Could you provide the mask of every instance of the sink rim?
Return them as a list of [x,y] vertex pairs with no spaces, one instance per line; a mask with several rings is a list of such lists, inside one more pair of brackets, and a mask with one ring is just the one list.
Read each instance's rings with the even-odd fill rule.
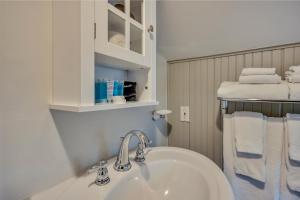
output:
[[[193,158],[200,163],[199,167],[203,167],[205,166],[211,170],[209,174],[214,176],[209,177],[213,178],[219,192],[219,199],[234,199],[232,189],[226,177],[219,167],[211,160],[205,156],[197,152],[191,150],[175,147],[152,147],[154,148],[149,148],[145,151],[149,151],[147,152],[145,164],[150,164],[153,162],[159,162],[160,160],[169,161],[174,161],[183,162],[192,165],[194,168],[195,166],[188,162],[177,158],[175,160],[169,157],[173,154],[177,156],[179,155],[175,153],[177,153],[187,156],[187,160]],[[132,162],[132,168],[132,169],[126,172],[128,176],[132,176],[135,173],[140,170],[138,163]],[[117,188],[124,180],[121,178],[111,186],[109,190],[106,191],[106,196],[114,192],[113,190]],[[135,157],[135,152],[131,152],[130,155],[131,161],[133,161],[134,155]],[[207,179],[207,176],[203,178],[208,181],[208,186],[212,186],[211,181]],[[160,155],[164,152],[166,157]],[[116,159],[112,159],[113,161]]]
[[[135,162],[133,160],[135,153],[133,150],[130,154],[130,159],[132,167],[129,171],[125,172],[119,172],[113,169],[113,167],[116,157],[108,160],[108,169],[111,180],[109,184],[102,186],[93,185],[88,187],[96,178],[96,173],[86,174],[80,177],[74,177],[58,185],[50,189],[32,197],[31,200],[47,200],[54,199],[53,196],[55,196],[57,200],[80,199],[105,200],[110,192],[114,190],[117,186],[125,177],[129,177],[131,174],[140,169],[140,166]],[[166,160],[166,158],[174,156],[184,158],[184,156],[189,157],[186,159],[191,159],[195,158],[203,165],[204,165],[210,169],[213,178],[218,185],[218,190],[220,195],[220,199],[225,200],[234,200],[233,192],[229,183],[223,172],[221,170],[215,163],[208,158],[203,155],[193,151],[186,149],[175,147],[152,147],[145,150],[149,151],[146,157],[146,164],[153,162],[153,160],[159,161],[160,160]],[[43,197],[45,198],[38,198]]]

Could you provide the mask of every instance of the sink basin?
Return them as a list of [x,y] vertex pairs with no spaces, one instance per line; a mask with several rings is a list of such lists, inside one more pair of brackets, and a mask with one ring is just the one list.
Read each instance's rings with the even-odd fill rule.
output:
[[[108,165],[109,175],[111,179],[110,183],[104,186],[90,185],[96,177],[96,173],[77,178],[65,184],[64,189],[55,189],[61,193],[57,194],[55,199],[62,200],[80,200],[84,199],[93,200],[179,200],[234,200],[231,188],[226,178],[222,172],[212,161],[198,153],[188,150],[172,147],[156,147],[146,149],[146,161],[143,163],[135,163],[131,158],[132,168],[126,172],[118,172],[113,169],[114,159],[110,160]],[[131,153],[131,157],[133,158],[135,154]]]

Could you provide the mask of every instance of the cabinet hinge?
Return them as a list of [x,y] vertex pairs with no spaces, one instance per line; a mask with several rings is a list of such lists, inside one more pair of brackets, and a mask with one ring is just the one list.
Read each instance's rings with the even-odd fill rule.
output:
[[96,39],[96,23],[94,23],[94,39]]

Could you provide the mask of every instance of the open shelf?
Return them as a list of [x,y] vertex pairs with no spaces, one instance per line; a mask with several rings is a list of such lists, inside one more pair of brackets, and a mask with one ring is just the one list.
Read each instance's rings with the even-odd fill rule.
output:
[[[108,55],[102,54],[95,52],[95,64],[113,68],[114,68],[122,70],[135,70],[146,69],[150,69],[150,66],[146,65],[139,64],[123,59],[121,59],[114,57]],[[116,50],[117,49],[121,49],[123,48],[113,44],[109,44],[109,46],[114,46]],[[137,52],[130,52],[131,54],[142,55],[137,53],[135,53]],[[126,50],[129,51],[131,50]]]
[[159,102],[155,101],[139,101],[137,102],[128,102],[124,104],[96,104],[93,106],[78,106],[60,105],[50,105],[50,109],[54,110],[58,110],[74,112],[89,112],[93,111],[110,110],[121,109],[128,108],[143,107],[150,106],[154,106],[159,104]]

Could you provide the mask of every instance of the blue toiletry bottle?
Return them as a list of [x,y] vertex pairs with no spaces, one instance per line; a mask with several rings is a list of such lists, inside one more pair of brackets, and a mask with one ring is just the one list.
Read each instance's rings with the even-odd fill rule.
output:
[[119,82],[118,80],[114,80],[114,84],[113,88],[114,86],[113,91],[113,96],[119,96],[118,92]]
[[100,101],[100,81],[97,79],[95,82],[95,103],[99,103]]
[[107,99],[110,104],[112,99],[114,87],[114,81],[112,80],[108,80],[107,83]]
[[118,88],[118,94],[119,96],[123,96],[124,92],[124,81],[119,81]]
[[99,99],[100,97],[100,103],[106,103],[107,101],[107,81],[103,79],[100,81],[99,92],[100,90],[99,94],[100,93],[99,97],[100,95]]

